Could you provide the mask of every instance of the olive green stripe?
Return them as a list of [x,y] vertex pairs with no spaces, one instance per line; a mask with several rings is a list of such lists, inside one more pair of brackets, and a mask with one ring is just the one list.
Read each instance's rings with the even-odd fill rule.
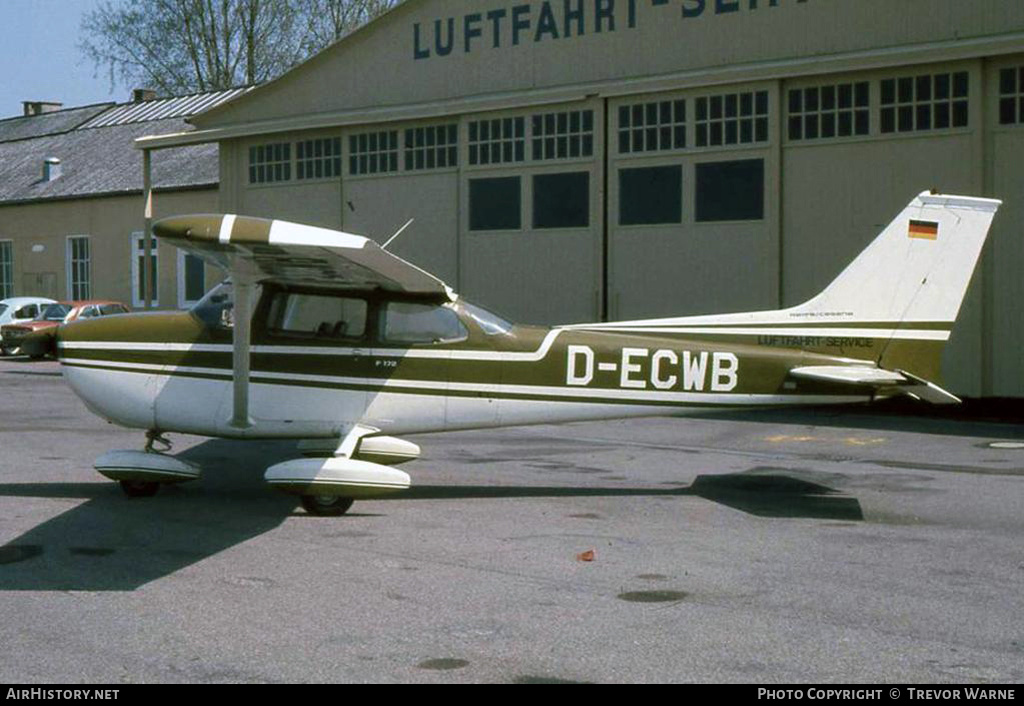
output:
[[870,328],[904,330],[913,329],[944,331],[951,330],[953,322],[876,322],[842,321],[832,322],[784,321],[772,323],[702,323],[672,322],[650,323],[639,322],[633,323],[627,322],[600,324],[593,329],[582,328],[569,330],[606,331],[611,332],[618,328],[643,329],[653,331],[657,331],[663,328],[714,328],[719,329],[742,328],[770,329],[787,328],[827,329],[840,328],[863,329]]
[[[343,390],[438,397],[444,397],[510,399],[528,401],[561,402],[631,406],[676,408],[681,407],[722,407],[722,402],[648,400],[635,400],[612,397],[589,396],[585,397],[572,397],[535,393],[521,393],[502,391],[473,391],[440,389],[404,388],[400,386],[344,383],[266,378],[262,378],[257,374],[252,376],[251,382],[301,388]],[[136,374],[159,375],[226,382],[232,380],[232,375],[176,371],[172,373],[157,373],[149,371],[90,364],[86,366],[64,361],[64,366]],[[600,392],[600,388],[591,388],[594,393]],[[779,393],[761,393],[783,395]]]

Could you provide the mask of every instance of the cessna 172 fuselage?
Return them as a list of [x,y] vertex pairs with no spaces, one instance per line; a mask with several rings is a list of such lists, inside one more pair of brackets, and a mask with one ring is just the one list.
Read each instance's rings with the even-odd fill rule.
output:
[[[904,393],[939,404],[958,401],[931,381],[938,377],[940,358],[999,201],[921,193],[825,291],[805,304],[785,310],[555,327],[516,326],[463,300],[437,279],[358,236],[277,221],[218,215],[170,218],[155,225],[155,234],[226,269],[233,281],[214,290],[191,311],[112,317],[63,328],[58,351],[68,383],[95,413],[119,424],[146,430],[152,439],[167,431],[222,437],[299,439],[329,457],[281,463],[266,472],[269,483],[302,496],[307,509],[329,515],[345,511],[354,499],[409,487],[409,477],[389,465],[418,456],[418,447],[390,435],[499,426],[677,413],[714,406],[762,406],[857,403]],[[151,494],[159,484],[197,478],[198,470],[163,454],[122,451],[101,458],[96,467],[134,494]]]

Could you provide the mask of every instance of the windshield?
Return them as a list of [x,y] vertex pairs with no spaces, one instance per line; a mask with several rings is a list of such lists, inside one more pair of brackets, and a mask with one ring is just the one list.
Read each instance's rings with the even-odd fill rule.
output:
[[66,316],[70,313],[71,309],[70,305],[60,304],[50,304],[44,311],[40,319],[47,321],[56,321],[63,322]]
[[468,316],[476,322],[485,333],[489,335],[506,335],[510,333],[513,327],[513,324],[492,312],[464,301],[462,303],[463,309]]

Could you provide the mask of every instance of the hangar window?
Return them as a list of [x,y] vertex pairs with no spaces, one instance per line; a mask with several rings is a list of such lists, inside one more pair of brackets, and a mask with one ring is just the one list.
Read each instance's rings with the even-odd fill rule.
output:
[[709,222],[759,220],[764,218],[764,160],[757,159],[696,164],[695,215],[697,222]]
[[341,137],[299,141],[296,146],[296,160],[297,178],[300,180],[336,178],[341,176]]
[[525,161],[525,118],[517,117],[475,121],[469,123],[469,164],[473,166],[519,162]]
[[620,154],[624,154],[675,149],[682,149],[686,147],[686,104],[683,100],[644,103],[620,106],[618,110],[618,137]]
[[521,177],[502,177],[500,178],[474,179],[469,180],[469,203],[470,217],[469,230],[476,231],[517,230],[521,228]]
[[1000,70],[1000,86],[999,121],[1001,125],[1024,124],[1024,66],[1009,68]]
[[0,299],[5,299],[13,296],[13,242],[9,240],[0,241]]
[[678,165],[625,169],[619,170],[619,225],[634,225],[675,224],[682,222],[682,167]]
[[393,172],[398,172],[398,135],[397,130],[391,130],[358,134],[349,136],[349,173],[354,176]]
[[769,104],[767,91],[757,91],[701,97],[696,99],[696,146],[701,147],[760,143],[768,141],[768,122]]
[[249,151],[249,184],[259,184],[291,181],[291,143],[275,143],[266,145],[250,146]]
[[458,125],[452,124],[411,128],[405,130],[404,168],[408,171],[454,167],[458,166],[457,152],[458,136]]
[[589,172],[568,173],[534,175],[533,180],[533,227],[537,229],[572,228],[589,227]]
[[532,159],[537,160],[545,160],[588,157],[593,155],[594,114],[592,110],[538,114],[532,116]]
[[788,135],[791,140],[799,140],[866,135],[870,133],[869,104],[869,82],[858,82],[789,90],[788,95]]
[[882,133],[907,132],[966,127],[968,123],[969,74],[964,72],[911,76],[882,80],[881,85],[881,107],[880,120]]

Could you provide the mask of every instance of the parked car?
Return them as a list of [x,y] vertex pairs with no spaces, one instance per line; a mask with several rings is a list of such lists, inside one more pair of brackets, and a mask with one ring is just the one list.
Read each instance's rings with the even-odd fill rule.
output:
[[18,324],[10,324],[0,327],[0,338],[6,348],[20,348],[22,353],[34,358],[41,358],[48,354],[54,353],[56,331],[59,326],[77,320],[130,312],[129,308],[120,302],[104,300],[86,300],[82,301],[56,302],[49,304],[35,320]]
[[[38,297],[14,297],[0,300],[0,327],[7,324],[17,324],[31,321],[38,318],[47,305],[57,303],[53,299]],[[0,336],[0,355],[6,356],[14,352],[16,348],[5,344]]]

